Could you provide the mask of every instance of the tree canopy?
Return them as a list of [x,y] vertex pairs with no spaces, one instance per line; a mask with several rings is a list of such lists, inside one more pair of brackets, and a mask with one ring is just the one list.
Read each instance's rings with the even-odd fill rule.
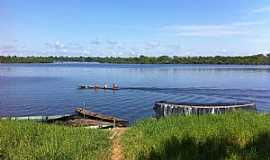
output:
[[54,56],[43,57],[39,56],[18,57],[16,56],[0,56],[0,63],[44,63],[67,62],[93,62],[104,63],[127,64],[241,64],[264,65],[270,65],[270,54],[265,55],[261,54],[257,55],[249,56],[209,56],[201,57],[203,56],[185,57],[174,56],[172,57],[166,56],[154,57],[150,57],[142,55],[138,57],[84,57],[80,56],[80,57]]

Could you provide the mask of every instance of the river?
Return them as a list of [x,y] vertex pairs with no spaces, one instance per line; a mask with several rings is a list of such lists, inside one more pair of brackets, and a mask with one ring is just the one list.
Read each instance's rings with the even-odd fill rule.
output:
[[[256,102],[258,111],[262,112],[266,112],[270,111],[270,66],[234,65],[148,65],[126,64],[82,64],[0,64],[0,116],[50,115],[73,113],[75,108],[81,106],[94,111],[117,116],[128,119],[133,122],[142,118],[154,115],[153,108],[155,101],[163,100],[177,102],[184,102],[207,103],[250,101]],[[92,90],[79,90],[77,85],[84,84],[98,84],[102,85],[106,83],[109,85],[116,83],[122,88],[127,88],[131,87],[134,89],[124,89],[116,91]]]

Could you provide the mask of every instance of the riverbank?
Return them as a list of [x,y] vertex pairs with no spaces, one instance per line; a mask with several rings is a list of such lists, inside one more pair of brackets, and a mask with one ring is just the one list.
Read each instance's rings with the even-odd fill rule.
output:
[[253,112],[241,112],[237,113],[229,113],[222,115],[189,116],[180,116],[157,120],[148,119],[140,121],[136,125],[126,132],[122,139],[124,151],[126,159],[132,160],[139,159],[153,159],[157,160],[162,159],[190,159],[194,160],[199,159],[214,159],[212,160],[221,159],[269,159],[270,155],[270,115]]
[[35,122],[27,121],[18,121],[0,120],[0,159],[18,160],[39,159],[49,159],[54,160],[59,159],[82,160],[102,160],[109,159],[111,152],[111,142],[108,137],[112,134],[107,130],[87,129],[75,127],[68,127],[60,125],[53,125]]
[[110,159],[114,157],[122,159],[132,160],[143,159],[266,159],[270,157],[270,115],[251,112],[239,112],[220,115],[190,116],[183,116],[171,117],[157,120],[151,119],[142,120],[136,123],[130,128],[123,130],[99,130],[70,127],[66,127],[58,125],[49,125],[32,122],[18,121],[0,121],[0,158],[21,159],[44,159],[44,157],[51,159]]
[[88,62],[101,63],[124,64],[239,64],[262,65],[270,65],[270,54],[256,54],[258,55],[242,56],[182,56],[184,57],[176,56],[167,56],[151,57],[142,55],[135,57],[81,57],[83,56],[78,57],[74,57],[60,56],[61,57],[53,56],[30,56],[26,57],[8,56],[0,56],[0,63],[39,63],[72,62]]

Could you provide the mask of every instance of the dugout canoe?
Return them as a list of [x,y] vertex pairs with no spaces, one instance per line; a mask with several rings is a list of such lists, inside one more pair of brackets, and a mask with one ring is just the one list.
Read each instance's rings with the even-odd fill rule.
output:
[[78,108],[75,110],[80,116],[89,118],[105,122],[113,123],[115,126],[120,127],[126,127],[128,125],[128,121],[117,117],[105,115],[105,114],[98,113],[87,110],[83,108]]
[[57,124],[72,126],[78,127],[99,128],[107,128],[120,127],[124,127],[128,126],[128,121],[119,118],[98,113],[89,111],[81,108],[77,108],[75,114],[56,115],[50,116],[32,116],[12,117],[0,117],[0,120],[28,120],[42,122],[44,123]]
[[90,85],[81,85],[80,84],[79,89],[95,89],[110,90],[120,90],[120,88],[119,87],[115,88],[111,87],[102,87]]
[[70,114],[66,114],[64,115],[59,115],[43,116],[21,116],[17,117],[13,116],[9,117],[0,117],[0,120],[27,120],[42,121],[48,121],[56,119],[60,119],[62,118],[71,116]]

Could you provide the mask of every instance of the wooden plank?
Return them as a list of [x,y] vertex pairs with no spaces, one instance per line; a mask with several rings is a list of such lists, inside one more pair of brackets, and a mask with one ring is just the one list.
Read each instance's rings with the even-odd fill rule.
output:
[[86,117],[100,120],[113,123],[122,124],[123,126],[127,126],[125,125],[129,122],[127,120],[121,119],[120,118],[106,115],[94,112],[92,112],[82,108],[77,108],[76,111],[78,113],[81,115]]
[[[49,123],[61,124],[65,125],[69,125],[78,127],[83,126],[88,126],[96,128],[108,128],[117,126],[118,127],[124,127],[127,125],[127,121],[120,119],[115,117],[107,116],[100,114],[92,112],[90,112],[92,116],[85,116],[81,114],[77,115],[70,115],[68,114],[64,115],[44,116],[34,116],[14,117],[0,117],[0,120],[28,120],[39,121]],[[105,119],[104,121],[104,117],[107,117],[106,121]],[[115,121],[110,119],[113,119],[114,117]],[[89,110],[87,113],[89,114]],[[103,119],[100,118],[103,117]]]

